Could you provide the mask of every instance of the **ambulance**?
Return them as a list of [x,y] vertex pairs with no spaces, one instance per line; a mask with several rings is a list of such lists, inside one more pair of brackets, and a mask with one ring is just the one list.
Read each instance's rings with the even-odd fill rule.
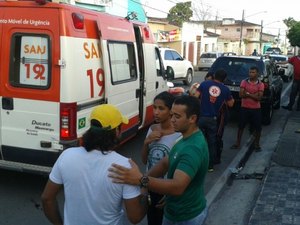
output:
[[0,1],[0,96],[1,100],[0,123],[0,168],[26,172],[43,173],[48,173],[61,152],[66,148],[80,145],[80,139],[85,131],[89,128],[89,115],[93,108],[100,104],[109,103],[118,107],[129,119],[129,124],[123,127],[122,132],[124,140],[134,136],[138,130],[152,123],[153,118],[152,111],[153,98],[159,93],[168,89],[167,82],[168,75],[172,76],[172,68],[165,71],[157,45],[147,24],[79,7],[73,5],[36,0],[37,1]]

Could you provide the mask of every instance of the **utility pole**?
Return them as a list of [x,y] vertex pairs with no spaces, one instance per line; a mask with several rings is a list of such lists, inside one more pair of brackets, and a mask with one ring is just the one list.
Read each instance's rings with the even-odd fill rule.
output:
[[260,36],[260,40],[259,38],[260,42],[260,53],[262,56],[263,52],[262,47],[262,43],[263,29],[263,20],[261,20],[261,25]]
[[243,32],[244,18],[244,9],[242,12],[242,17],[240,30],[240,34],[239,47],[240,54],[242,54],[242,47],[241,49],[242,41]]
[[277,43],[277,47],[279,47],[280,35],[280,27],[278,31],[278,35],[277,39],[278,39]]

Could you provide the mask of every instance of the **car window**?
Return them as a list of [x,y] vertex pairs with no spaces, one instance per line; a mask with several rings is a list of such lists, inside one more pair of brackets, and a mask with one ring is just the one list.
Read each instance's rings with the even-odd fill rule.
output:
[[173,51],[172,50],[173,59],[176,60],[182,60],[182,58],[177,52]]
[[287,61],[288,60],[287,57],[273,56],[271,56],[271,59],[274,59],[276,61]]
[[202,58],[217,58],[217,55],[214,53],[204,53],[199,57]]
[[214,73],[219,69],[224,69],[227,73],[227,80],[232,81],[239,82],[248,77],[249,75],[249,71],[250,67],[254,66],[258,67],[259,71],[259,74],[262,74],[264,70],[264,65],[262,61],[253,59],[241,58],[223,57],[219,57],[212,66],[209,71]]
[[168,50],[165,51],[164,59],[167,60],[174,60],[173,57],[172,52]]

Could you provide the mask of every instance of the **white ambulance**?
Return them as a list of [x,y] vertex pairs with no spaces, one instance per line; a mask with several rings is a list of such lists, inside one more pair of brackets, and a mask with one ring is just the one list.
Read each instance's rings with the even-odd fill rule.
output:
[[71,146],[78,146],[83,133],[89,128],[89,116],[93,107],[103,103],[110,103],[115,105],[128,117],[130,122],[123,129],[123,137],[127,139],[135,135],[139,129],[150,124],[153,120],[152,109],[153,98],[159,93],[168,89],[164,68],[161,60],[159,51],[148,25],[135,21],[66,4],[56,3],[39,0],[35,1],[0,1],[0,96],[1,100],[0,127],[0,168],[41,173],[48,173],[59,155],[63,150]]

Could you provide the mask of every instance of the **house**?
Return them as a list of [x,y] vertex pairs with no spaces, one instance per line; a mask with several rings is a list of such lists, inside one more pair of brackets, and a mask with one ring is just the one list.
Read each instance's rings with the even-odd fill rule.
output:
[[258,53],[263,53],[264,45],[268,45],[274,42],[276,36],[270,34],[262,33],[262,26],[258,24],[252,23],[242,20],[236,20],[232,18],[224,18],[223,20],[205,21],[200,21],[205,25],[205,29],[211,29],[219,30],[220,34],[218,41],[218,47],[222,52],[226,52],[226,51],[238,53],[244,55],[250,55],[254,50],[254,49],[258,50]]
[[162,18],[148,17],[148,23],[156,39],[158,44],[162,47],[167,47],[172,48],[176,50],[185,58],[192,62],[195,67],[198,63],[201,53],[207,51],[213,51],[217,49],[217,43],[218,35],[212,32],[204,31],[204,27],[201,23],[193,21],[183,23],[182,27],[180,27],[170,24],[166,18]]

